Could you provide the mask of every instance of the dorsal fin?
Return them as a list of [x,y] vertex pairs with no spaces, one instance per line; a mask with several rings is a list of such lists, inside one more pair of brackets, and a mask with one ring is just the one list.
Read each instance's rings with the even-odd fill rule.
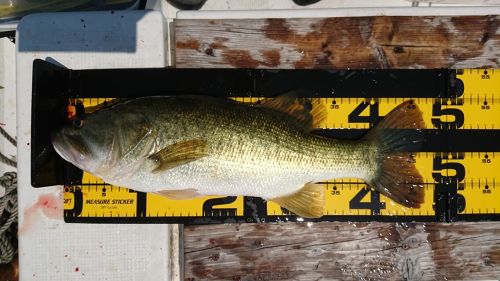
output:
[[326,117],[326,104],[322,104],[318,98],[312,101],[304,99],[304,100],[299,99],[294,92],[289,92],[259,105],[262,107],[271,109],[285,114],[293,120],[296,124],[307,132],[308,132],[317,127]]

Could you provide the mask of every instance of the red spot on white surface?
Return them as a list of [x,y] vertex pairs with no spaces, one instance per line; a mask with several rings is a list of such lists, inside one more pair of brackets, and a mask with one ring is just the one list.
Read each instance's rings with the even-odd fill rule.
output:
[[24,210],[24,219],[19,229],[19,234],[24,234],[31,229],[38,219],[40,219],[40,214],[41,214],[48,218],[52,219],[63,220],[63,207],[62,192],[59,196],[55,194],[46,194],[39,196],[38,201],[32,206]]
[[52,194],[47,194],[39,197],[37,204],[34,204],[39,206],[39,208],[46,217],[54,219],[63,219],[63,202],[62,198]]
[[75,272],[79,272],[80,268],[79,270],[79,267],[75,267]]

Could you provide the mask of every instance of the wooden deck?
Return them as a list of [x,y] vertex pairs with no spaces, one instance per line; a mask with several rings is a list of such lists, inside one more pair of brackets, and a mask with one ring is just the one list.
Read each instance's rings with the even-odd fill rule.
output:
[[177,67],[234,67],[265,68],[327,68],[331,69],[360,68],[461,68],[498,67],[500,63],[500,16],[436,17],[368,17],[346,18],[306,19],[200,20],[175,20],[175,37],[176,47],[175,62]]
[[[326,223],[238,224],[201,226],[189,226],[184,229],[184,280],[408,280],[500,280],[500,222],[477,223],[429,224],[416,223],[406,224],[384,223]],[[472,16],[468,17],[377,17],[309,19],[209,20],[176,20],[175,25],[175,62],[177,67],[235,68],[325,68],[332,69],[355,68],[463,68],[500,67],[500,16]]]
[[201,226],[188,226],[184,230],[185,280],[305,280],[478,280],[498,280],[500,276],[500,222],[442,224],[434,223],[427,224],[363,223],[325,223],[246,224]]

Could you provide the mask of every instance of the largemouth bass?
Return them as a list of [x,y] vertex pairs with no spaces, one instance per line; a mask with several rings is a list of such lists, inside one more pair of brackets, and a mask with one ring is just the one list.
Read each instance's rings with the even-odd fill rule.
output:
[[204,195],[253,196],[273,201],[302,217],[322,217],[325,208],[324,187],[316,182],[339,178],[358,178],[395,201],[407,207],[418,207],[424,200],[423,179],[416,169],[410,154],[400,152],[408,144],[422,141],[419,131],[424,127],[421,110],[410,100],[402,103],[390,113],[362,139],[355,141],[329,139],[312,134],[311,130],[325,118],[326,105],[319,102],[312,103],[297,99],[294,94],[286,94],[259,105],[251,105],[217,98],[193,96],[163,97],[146,97],[119,103],[110,108],[99,110],[87,115],[73,126],[67,127],[53,133],[53,145],[59,155],[83,170],[101,178],[107,183],[140,191],[156,193],[174,199],[186,199]]

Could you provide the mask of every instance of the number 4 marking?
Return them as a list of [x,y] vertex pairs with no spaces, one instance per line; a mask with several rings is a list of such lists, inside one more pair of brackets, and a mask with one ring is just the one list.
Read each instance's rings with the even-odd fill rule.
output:
[[[386,207],[385,202],[380,202],[380,196],[379,192],[370,190],[369,188],[363,188],[350,200],[349,205],[349,209],[366,209],[371,210],[371,215],[380,215],[380,210],[385,209]],[[369,192],[370,194],[370,202],[360,202]]]
[[[379,116],[379,106],[378,102],[376,102],[372,104],[369,102],[361,102],[348,116],[348,122],[351,123],[363,123],[376,124],[382,117]],[[368,107],[369,109],[369,114],[370,115],[366,116],[361,115]]]

